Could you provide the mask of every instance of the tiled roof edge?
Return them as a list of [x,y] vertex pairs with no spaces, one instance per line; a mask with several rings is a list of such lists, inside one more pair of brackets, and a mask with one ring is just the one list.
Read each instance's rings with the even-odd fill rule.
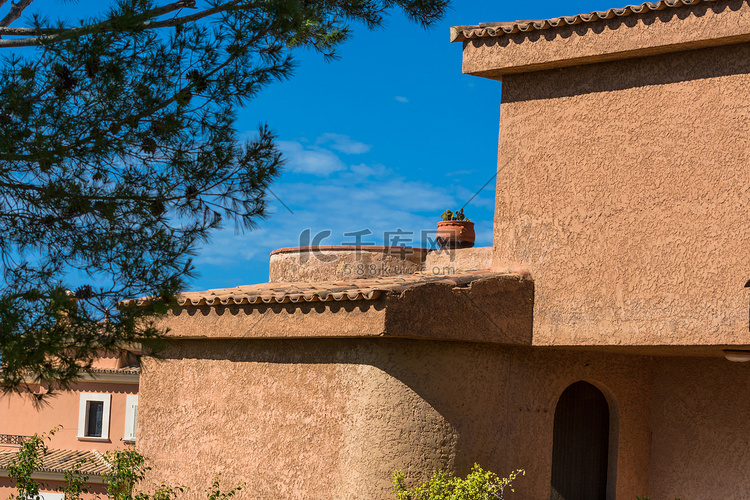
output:
[[92,373],[111,374],[140,374],[140,367],[124,367],[122,368],[111,369],[101,368],[92,368],[91,371]]
[[[102,476],[110,469],[111,465],[99,452],[95,451],[67,450],[59,449],[50,449],[41,458],[41,463],[35,472],[40,473],[45,473],[62,474],[73,471],[76,464],[84,463],[80,470],[85,476]],[[0,476],[8,474],[9,459],[11,455],[15,456],[17,452],[3,452],[1,458],[3,463],[0,466]],[[45,462],[52,462],[52,465],[46,465]],[[92,466],[87,466],[86,460]]]
[[303,293],[296,293],[280,292],[270,296],[263,296],[259,295],[253,296],[230,296],[225,298],[213,297],[202,297],[198,298],[182,297],[178,297],[178,304],[181,306],[214,305],[233,305],[283,303],[331,302],[338,301],[377,300],[382,294],[381,290],[358,291],[347,291],[337,292],[334,290],[322,290],[307,294]]
[[[270,289],[253,288],[253,286],[243,286],[230,289],[209,290],[202,292],[188,292],[178,296],[178,305],[183,306],[253,305],[257,304],[359,301],[374,301],[388,293],[414,286],[442,282],[449,283],[455,286],[462,286],[481,278],[510,273],[494,273],[489,270],[467,270],[460,273],[447,275],[416,274],[399,277],[388,277],[370,280],[353,280],[347,283],[333,282],[260,284],[256,286],[273,285],[278,287]],[[136,302],[142,304],[150,299],[146,298]]]
[[102,453],[97,450],[92,450],[92,453],[99,463],[104,466],[108,469],[110,469],[112,465],[109,461],[106,460],[106,459]]
[[520,21],[500,23],[483,23],[472,26],[459,26],[451,27],[451,42],[462,42],[470,39],[499,37],[516,33],[559,28],[564,26],[575,25],[640,14],[685,6],[693,6],[703,2],[714,2],[718,0],[661,0],[657,2],[648,2],[638,5],[631,5],[621,8],[609,9],[605,11],[594,11],[589,13],[534,21]]

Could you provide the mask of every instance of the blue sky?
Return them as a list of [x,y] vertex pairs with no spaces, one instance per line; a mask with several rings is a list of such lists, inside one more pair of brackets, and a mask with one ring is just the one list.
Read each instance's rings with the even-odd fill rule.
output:
[[[501,83],[461,74],[461,43],[449,43],[449,26],[554,17],[624,6],[611,0],[547,1],[528,2],[455,0],[446,17],[427,31],[394,12],[383,29],[372,31],[356,26],[353,38],[339,49],[339,59],[327,63],[319,53],[297,51],[297,68],[291,80],[269,86],[241,112],[238,127],[250,135],[264,121],[279,135],[279,144],[288,159],[284,172],[271,189],[293,213],[269,195],[270,218],[259,222],[257,230],[237,234],[232,226],[218,232],[193,261],[199,274],[189,289],[221,288],[267,281],[269,254],[275,248],[300,245],[300,232],[330,230],[332,234],[323,244],[339,244],[354,241],[343,233],[366,229],[373,232],[362,241],[383,244],[384,232],[400,230],[413,233],[433,229],[444,209],[461,207],[496,171]],[[476,224],[477,246],[491,246],[494,181],[464,209]]]
[[[292,80],[269,87],[243,110],[239,126],[250,131],[264,120],[280,135],[280,144],[288,160],[285,171],[271,190],[295,213],[289,213],[273,196],[269,196],[271,216],[254,231],[236,235],[232,227],[215,234],[211,244],[203,248],[195,263],[200,275],[192,284],[193,289],[224,287],[267,281],[269,252],[278,247],[298,246],[303,229],[333,231],[325,244],[338,244],[354,241],[343,233],[367,229],[373,232],[362,240],[383,245],[384,232],[401,229],[418,235],[420,231],[433,229],[444,209],[460,207],[495,174],[501,83],[461,74],[461,44],[449,43],[449,26],[561,16],[625,6],[606,0],[566,2],[455,1],[446,17],[430,30],[424,30],[397,14],[390,17],[386,28],[370,32],[361,27],[339,53],[341,59],[327,63],[320,55],[309,52],[297,53],[298,67]],[[491,246],[494,181],[464,209],[476,224],[477,246]]]

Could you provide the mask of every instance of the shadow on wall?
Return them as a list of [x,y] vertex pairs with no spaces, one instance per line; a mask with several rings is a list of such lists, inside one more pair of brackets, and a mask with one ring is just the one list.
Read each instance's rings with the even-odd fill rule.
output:
[[627,60],[622,60],[514,75],[505,75],[505,79],[524,83],[503,86],[502,102],[507,103],[566,97],[644,87],[750,73],[750,44],[738,44],[730,46],[709,48]]
[[[445,439],[455,441],[455,458],[445,456],[445,467],[463,475],[469,472],[474,461],[491,470],[504,471],[515,465],[497,462],[503,456],[506,443],[504,419],[497,416],[505,414],[508,371],[512,354],[507,347],[474,343],[402,339],[358,339],[221,340],[182,340],[174,343],[161,355],[164,360],[205,360],[220,359],[235,363],[288,365],[292,371],[303,365],[337,365],[342,370],[332,391],[346,393],[348,398],[365,407],[373,405],[371,414],[353,416],[364,421],[355,425],[367,425],[365,421],[387,412],[399,413],[402,418],[394,420],[405,428],[416,425],[422,433],[424,423],[437,414],[454,433]],[[417,396],[411,401],[431,413],[432,417],[420,416],[417,406],[410,407],[402,400],[403,394],[392,390],[398,386],[405,386]],[[364,381],[360,375],[373,373],[357,369],[356,365],[375,368],[387,374],[386,383],[381,376]],[[399,435],[401,428],[388,429]],[[447,448],[454,445],[446,442]]]
[[689,17],[702,17],[710,11],[718,15],[726,10],[737,11],[749,0],[720,0],[711,2],[703,2],[698,5],[680,8],[668,8],[657,11],[648,11],[642,14],[633,13],[619,17],[614,17],[604,21],[587,22],[550,29],[526,31],[497,37],[473,39],[469,42],[476,47],[484,45],[500,49],[510,46],[542,40],[553,41],[558,38],[565,39],[575,36],[584,36],[590,33],[600,34],[606,31],[614,31],[621,28],[631,28],[640,23],[647,26],[657,23],[666,23],[676,18],[683,20]]
[[315,313],[319,314],[329,311],[333,313],[344,312],[366,312],[370,310],[379,311],[385,309],[385,304],[382,300],[372,301],[361,300],[355,301],[345,301],[298,303],[279,303],[244,305],[224,305],[208,306],[210,305],[184,307],[177,310],[176,316],[186,315],[190,317],[201,316],[205,317],[214,314],[220,317],[226,315],[234,316],[255,314],[259,315],[269,312],[277,315],[282,314],[290,314],[295,311],[301,311],[304,315]]
[[[629,428],[648,428],[651,357],[476,343],[388,338],[296,339],[178,340],[163,353],[164,367],[148,366],[142,384],[143,391],[165,393],[164,403],[170,409],[156,428],[174,421],[187,422],[179,432],[205,436],[205,447],[195,446],[196,455],[185,460],[206,460],[206,465],[219,463],[234,452],[218,449],[212,443],[226,434],[234,437],[234,446],[255,448],[268,471],[283,471],[295,466],[301,478],[323,466],[308,459],[311,453],[336,470],[344,470],[352,488],[364,486],[390,492],[390,473],[399,468],[410,478],[426,479],[429,472],[438,468],[466,476],[474,462],[501,475],[517,468],[527,469],[524,498],[549,498],[552,460],[552,438],[556,403],[565,388],[582,379],[606,389],[631,408]],[[635,471],[622,479],[627,491],[646,491],[647,460],[637,453],[623,462],[623,468]],[[648,432],[617,438],[625,445],[648,454]],[[158,448],[169,445],[172,435],[144,441]],[[215,386],[235,382],[234,388],[217,398]],[[291,450],[282,460],[276,451],[268,456],[268,449]],[[257,430],[248,436],[238,432],[248,426]],[[242,464],[243,471],[255,466]]]

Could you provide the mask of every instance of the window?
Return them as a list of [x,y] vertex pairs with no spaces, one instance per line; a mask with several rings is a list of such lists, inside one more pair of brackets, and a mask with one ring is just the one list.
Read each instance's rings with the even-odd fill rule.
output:
[[100,440],[104,441],[109,439],[109,427],[111,395],[107,394],[82,393],[80,397],[78,439],[81,440]]
[[125,427],[123,441],[130,442],[134,442],[136,438],[137,408],[138,410],[138,395],[127,395],[126,402],[126,406]]

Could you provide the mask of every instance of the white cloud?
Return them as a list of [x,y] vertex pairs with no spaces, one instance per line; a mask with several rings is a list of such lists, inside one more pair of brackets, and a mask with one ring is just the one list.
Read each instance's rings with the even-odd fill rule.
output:
[[368,177],[375,176],[379,176],[381,177],[389,173],[389,170],[383,165],[379,164],[369,165],[362,163],[363,164],[352,165],[350,168],[351,171],[358,176]]
[[[304,145],[301,140],[277,142],[288,159],[286,173],[271,189],[295,214],[290,213],[273,195],[267,194],[269,219],[259,221],[257,230],[237,233],[231,223],[224,229],[213,234],[211,242],[202,249],[195,260],[196,269],[206,276],[193,283],[192,289],[217,288],[267,281],[269,254],[273,249],[301,245],[300,236],[308,227],[312,234],[328,229],[333,233],[321,244],[337,244],[352,243],[354,238],[343,233],[366,229],[373,232],[362,240],[384,245],[387,232],[401,230],[412,234],[412,241],[400,241],[404,244],[421,247],[420,233],[434,230],[440,215],[447,207],[454,210],[464,204],[486,180],[469,173],[442,179],[409,180],[381,164],[360,163],[347,166],[332,149],[344,142],[341,135],[327,134],[317,139],[314,145]],[[494,200],[494,183],[490,183],[472,202],[466,210],[468,216],[476,223],[477,244],[483,246],[491,244]],[[302,178],[294,173],[314,174],[322,178]]]
[[394,99],[399,102],[404,103],[408,103],[409,101],[406,97],[402,96],[395,96]]
[[333,149],[346,154],[362,154],[367,152],[371,149],[370,145],[351,139],[349,136],[341,134],[331,133],[325,133],[318,138],[315,145],[326,145]]
[[315,146],[307,148],[297,141],[277,141],[277,144],[286,159],[285,168],[293,172],[310,174],[321,176],[327,176],[334,172],[345,170],[346,166],[339,158],[336,154],[329,150],[321,148]]
[[[351,173],[336,173],[322,183],[294,182],[281,182],[273,186],[274,193],[295,212],[292,216],[273,196],[268,196],[270,218],[260,221],[256,230],[236,233],[230,222],[225,229],[214,234],[211,241],[195,260],[198,269],[216,267],[243,269],[250,264],[266,271],[270,252],[277,248],[300,245],[300,233],[309,227],[313,234],[326,229],[331,230],[331,235],[323,244],[341,244],[352,241],[354,237],[346,237],[343,233],[366,229],[373,232],[362,240],[383,245],[384,233],[400,230],[413,233],[414,241],[405,244],[420,246],[419,237],[421,231],[433,229],[443,210],[457,205],[457,200],[446,189],[423,182],[409,181],[400,177],[359,177],[352,182]],[[237,284],[252,282],[239,276]],[[225,285],[207,283],[206,286],[217,287]],[[261,281],[266,277],[254,278],[254,282]],[[371,168],[365,165],[357,165],[361,168]]]
[[465,170],[455,170],[444,173],[446,177],[465,176],[474,175],[476,171],[472,170],[468,170],[464,169]]

